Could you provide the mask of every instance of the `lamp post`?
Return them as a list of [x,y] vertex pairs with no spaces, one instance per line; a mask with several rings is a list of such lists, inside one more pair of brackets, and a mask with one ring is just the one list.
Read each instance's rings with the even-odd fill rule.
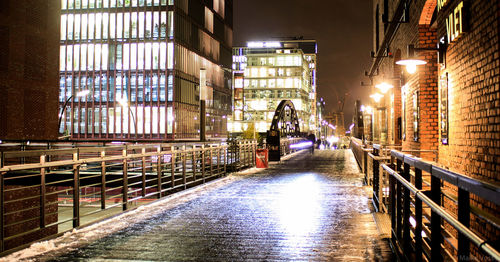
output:
[[[62,118],[64,114],[65,110],[67,106],[67,105],[72,98],[76,96],[77,97],[82,97],[87,96],[90,92],[90,90],[84,90],[77,92],[75,96],[72,94],[65,102],[62,107],[61,112],[59,116],[58,123],[58,128],[60,129]],[[63,132],[61,133],[64,133],[64,129]]]
[[122,107],[123,108],[127,108],[132,118],[134,125],[134,131],[137,135],[137,123],[133,113],[129,106],[128,99],[124,97],[122,97],[117,100]]

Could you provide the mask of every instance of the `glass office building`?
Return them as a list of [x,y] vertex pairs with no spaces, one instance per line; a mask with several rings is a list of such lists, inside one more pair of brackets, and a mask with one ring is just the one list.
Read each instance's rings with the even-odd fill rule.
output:
[[60,89],[61,123],[59,127],[60,133],[68,134],[74,139],[109,140],[163,140],[198,139],[200,135],[200,86],[203,86],[206,102],[206,138],[226,137],[226,115],[230,113],[231,97],[232,0],[205,1],[201,0],[61,0]]
[[291,100],[297,111],[301,132],[316,132],[317,128],[316,103],[316,61],[317,45],[315,40],[301,40],[293,40],[258,42],[248,42],[247,47],[233,48],[233,65],[234,75],[233,79],[234,107],[232,118],[229,125],[230,132],[239,133],[244,131],[253,125],[258,133],[265,133],[270,127],[276,108],[282,100]]

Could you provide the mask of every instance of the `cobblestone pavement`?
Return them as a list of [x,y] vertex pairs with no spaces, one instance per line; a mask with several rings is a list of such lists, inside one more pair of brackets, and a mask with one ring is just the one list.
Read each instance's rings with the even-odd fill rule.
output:
[[388,242],[380,237],[373,219],[370,200],[362,184],[362,177],[350,150],[318,150],[312,155],[305,151],[257,173],[233,175],[230,182],[219,187],[209,188],[174,207],[159,211],[147,219],[92,241],[85,242],[78,248],[43,254],[31,259],[37,261],[239,261],[245,260],[260,261],[389,261],[393,259]]

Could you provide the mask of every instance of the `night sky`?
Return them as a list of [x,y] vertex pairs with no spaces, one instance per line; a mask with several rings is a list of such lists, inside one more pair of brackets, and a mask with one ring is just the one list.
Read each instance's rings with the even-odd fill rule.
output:
[[316,39],[318,44],[318,88],[318,98],[323,97],[326,102],[326,108],[328,112],[339,109],[336,92],[341,99],[348,92],[344,108],[346,128],[351,122],[354,109],[354,100],[360,99],[366,103],[369,97],[369,88],[360,86],[360,81],[369,82],[364,75],[364,71],[369,69],[371,63],[370,52],[372,48],[372,16],[371,12],[372,0],[234,0],[234,26],[233,30],[234,38],[234,46],[246,46],[246,41],[259,40],[270,40],[274,37],[289,37],[302,36],[306,39]]

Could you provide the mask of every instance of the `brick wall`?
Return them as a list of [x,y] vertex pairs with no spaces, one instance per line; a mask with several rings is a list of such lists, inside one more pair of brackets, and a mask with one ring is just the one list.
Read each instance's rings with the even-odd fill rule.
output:
[[[498,1],[470,1],[470,29],[458,39],[448,45],[446,57],[446,69],[439,71],[440,75],[448,72],[449,98],[449,145],[439,145],[440,162],[445,165],[471,176],[494,182],[500,182],[500,70],[499,47],[499,6]],[[440,21],[439,35],[444,35],[446,29],[443,21],[446,13],[439,16]]]
[[58,104],[59,37],[60,1],[12,0],[2,0],[0,6],[0,33],[2,37],[0,45],[0,140],[44,140],[57,138]]

